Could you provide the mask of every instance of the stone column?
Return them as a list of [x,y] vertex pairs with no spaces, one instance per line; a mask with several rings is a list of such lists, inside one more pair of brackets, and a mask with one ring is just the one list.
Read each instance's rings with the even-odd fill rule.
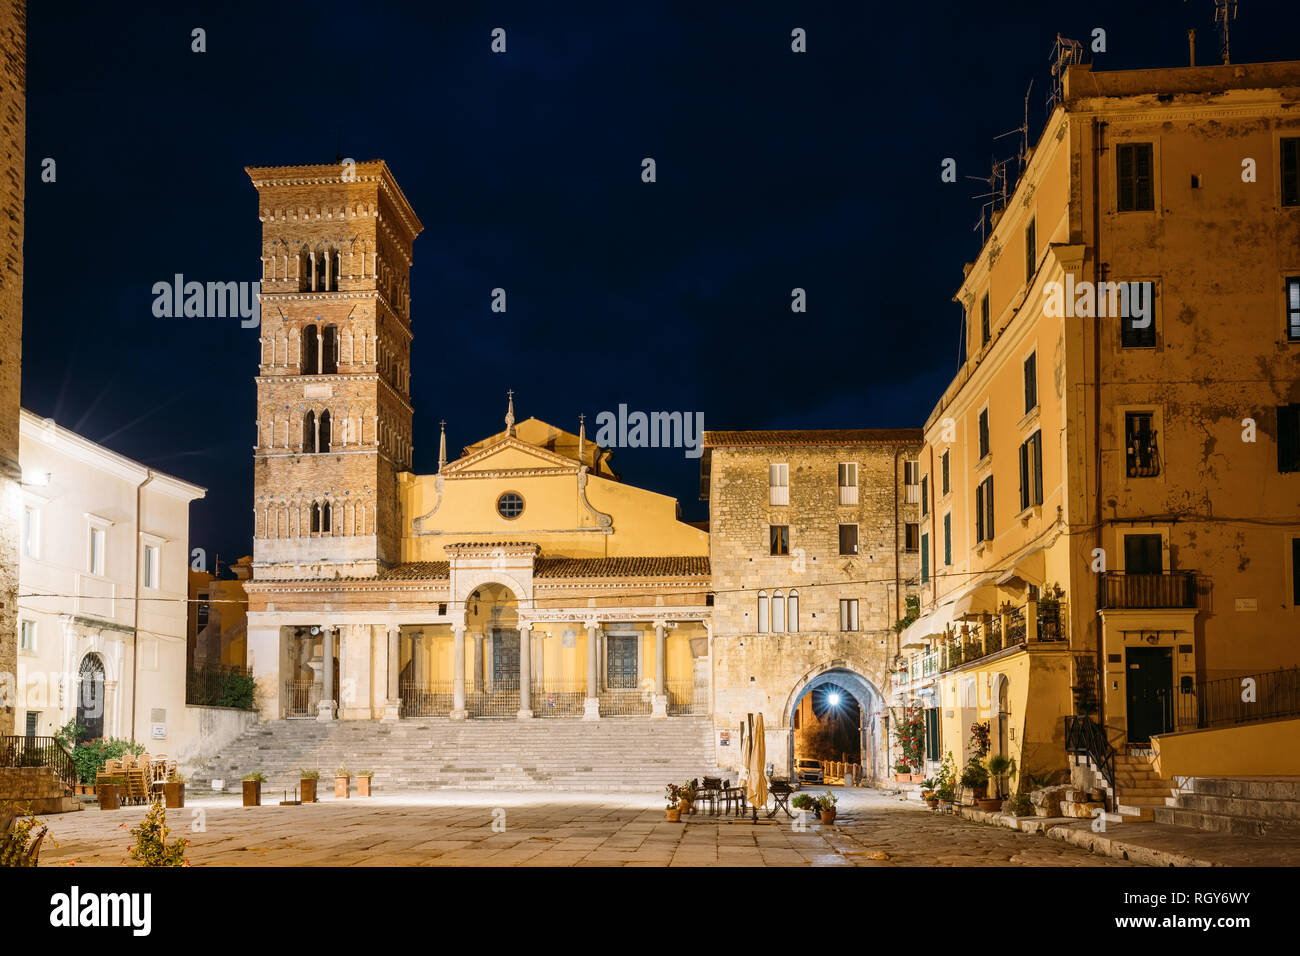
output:
[[518,719],[524,720],[533,718],[531,703],[531,624],[527,622],[519,622],[519,681],[520,705],[517,715]]
[[323,640],[322,663],[323,670],[322,683],[322,695],[318,705],[318,721],[331,721],[335,719],[335,708],[338,702],[333,699],[335,639],[336,628],[327,625],[323,630]]
[[396,720],[400,719],[401,703],[399,681],[400,638],[400,627],[396,624],[387,626],[387,698],[383,720]]
[[453,707],[450,717],[454,719],[463,719],[467,718],[465,684],[465,636],[466,628],[464,624],[453,625],[454,641],[453,666]]
[[599,625],[596,621],[588,621],[585,625],[587,632],[587,696],[584,702],[584,719],[599,719],[598,659],[597,644]]
[[483,691],[484,657],[484,636],[480,633],[473,634],[474,645],[473,668],[473,689],[476,693]]
[[667,718],[666,667],[667,656],[666,651],[666,622],[661,620],[654,621],[656,648],[656,658],[655,689],[652,707],[652,719]]
[[415,629],[412,633],[412,677],[417,687],[426,687],[425,675],[426,665],[424,649],[423,632]]

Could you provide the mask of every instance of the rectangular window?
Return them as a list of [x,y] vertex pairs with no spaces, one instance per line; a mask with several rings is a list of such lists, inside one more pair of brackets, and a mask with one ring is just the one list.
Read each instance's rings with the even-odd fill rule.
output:
[[1300,403],[1277,407],[1278,432],[1277,437],[1278,471],[1282,473],[1300,472]]
[[979,412],[978,423],[979,458],[982,460],[990,454],[990,442],[988,408]]
[[1025,406],[1024,410],[1026,414],[1038,406],[1036,362],[1036,351],[1027,357],[1024,362],[1024,384]]
[[1041,431],[1037,431],[1021,444],[1019,451],[1020,481],[1020,508],[1022,512],[1035,505],[1041,505],[1043,500],[1042,454],[1041,449]]
[[39,726],[40,716],[40,712],[29,711],[26,715],[25,729],[27,737],[36,737]]
[[991,309],[990,302],[990,294],[986,292],[983,296],[981,302],[981,346],[987,345],[991,337],[990,314]]
[[1125,420],[1127,477],[1153,477],[1159,474],[1159,458],[1156,432],[1153,426],[1153,414],[1148,412],[1126,413]]
[[196,624],[199,631],[203,630],[209,624],[210,606],[207,593],[199,593],[196,608]]
[[1287,337],[1289,341],[1300,341],[1300,276],[1286,278],[1286,317]]
[[789,525],[772,525],[770,528],[770,555],[789,555]]
[[[1121,315],[1120,321],[1121,333],[1121,347],[1126,349],[1147,348],[1152,349],[1156,347],[1156,335],[1154,318],[1150,316],[1142,317],[1126,315]],[[1144,326],[1136,326],[1135,322],[1144,322]]]
[[145,545],[144,553],[143,585],[148,588],[155,589],[159,588],[159,547],[155,545]]
[[1300,206],[1300,138],[1282,138],[1281,143],[1281,205],[1286,206]]
[[36,625],[34,621],[29,621],[25,620],[20,623],[20,634],[19,651],[27,653],[36,653]]
[[916,485],[919,481],[919,462],[915,461],[904,461],[904,483],[907,485]]
[[857,463],[839,463],[838,471],[839,505],[856,505],[858,501],[858,486]]
[[840,599],[840,627],[842,631],[858,631],[858,599]]
[[951,514],[949,513],[944,515],[943,522],[943,530],[944,566],[952,566],[952,545],[951,522]]
[[1128,143],[1117,146],[1117,189],[1118,211],[1154,211],[1153,170],[1153,143]]
[[1025,230],[1026,256],[1026,284],[1031,283],[1035,274],[1037,265],[1036,228],[1036,219],[1031,219]]
[[858,524],[840,524],[839,529],[839,554],[844,555],[858,554]]
[[38,509],[31,507],[25,507],[23,517],[22,540],[22,553],[24,557],[35,558],[39,556],[39,525],[40,513]]
[[770,487],[769,500],[770,505],[789,505],[789,481],[788,464],[769,464],[769,483]]
[[928,583],[929,579],[929,533],[920,535],[920,581],[923,585]]
[[976,521],[976,527],[975,538],[977,542],[991,541],[993,537],[993,477],[990,475],[976,487],[975,511]]
[[1158,574],[1163,572],[1162,539],[1160,534],[1126,534],[1124,538],[1125,574]]
[[90,540],[89,573],[99,576],[103,576],[105,572],[105,559],[106,529],[93,526],[90,530]]
[[921,478],[920,499],[920,512],[923,517],[929,514],[928,490],[928,475]]
[[950,492],[950,451],[945,451],[941,457],[941,479],[942,495],[947,496]]
[[904,550],[908,552],[916,552],[919,546],[919,524],[913,523],[905,523],[904,528]]

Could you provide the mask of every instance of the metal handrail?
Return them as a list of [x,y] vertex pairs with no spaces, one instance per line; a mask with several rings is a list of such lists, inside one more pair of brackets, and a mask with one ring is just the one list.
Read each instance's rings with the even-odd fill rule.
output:
[[1203,681],[1199,685],[1176,692],[1178,716],[1177,726],[1198,729],[1300,716],[1300,667]]
[[1116,753],[1115,748],[1111,745],[1103,727],[1087,715],[1066,715],[1065,720],[1065,747],[1067,754],[1088,757],[1103,776],[1108,785],[1110,794],[1108,810],[1114,811],[1113,803],[1115,795],[1115,767]]
[[52,736],[29,736],[7,735],[0,738],[0,767],[13,768],[44,767],[50,768],[67,788],[74,792],[79,779],[76,765],[71,753],[61,741]]

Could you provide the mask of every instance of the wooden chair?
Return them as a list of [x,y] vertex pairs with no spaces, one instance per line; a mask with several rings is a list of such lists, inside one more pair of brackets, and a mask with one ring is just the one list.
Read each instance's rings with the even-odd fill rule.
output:
[[711,814],[716,815],[722,782],[721,778],[705,776],[696,800],[702,803],[708,802]]

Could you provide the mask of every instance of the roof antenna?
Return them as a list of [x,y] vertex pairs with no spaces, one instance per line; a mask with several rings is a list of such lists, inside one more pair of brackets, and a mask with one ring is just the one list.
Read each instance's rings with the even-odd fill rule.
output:
[[1067,66],[1083,63],[1083,49],[1080,42],[1064,37],[1058,32],[1051,56],[1052,64],[1051,69],[1052,83],[1047,96],[1047,114],[1050,115],[1056,103],[1060,102],[1063,96],[1063,79]]
[[972,228],[981,230],[981,245],[985,238],[985,222],[992,228],[992,215],[1006,206],[1007,197],[1006,168],[1012,159],[997,160],[991,159],[991,177],[966,176],[966,178],[982,182],[988,186],[989,191],[970,198],[989,200],[982,205],[979,222]]
[[1222,61],[1224,65],[1230,64],[1230,22],[1235,20],[1237,15],[1237,0],[1215,0],[1215,22],[1219,29]]
[[1028,137],[1029,129],[1029,101],[1033,83],[1031,79],[1024,98],[1024,114],[1022,126],[994,137],[994,139],[1000,139],[1018,132],[1022,135],[1022,142],[1021,149],[1017,158],[1018,164],[1018,179],[1027,164],[1029,149]]

